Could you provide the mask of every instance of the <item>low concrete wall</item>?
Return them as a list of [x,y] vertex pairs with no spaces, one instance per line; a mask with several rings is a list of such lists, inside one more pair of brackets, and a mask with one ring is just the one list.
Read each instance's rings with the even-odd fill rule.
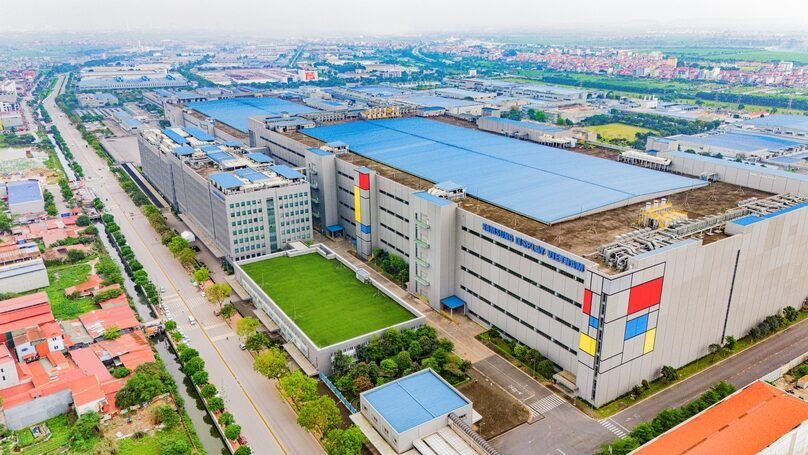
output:
[[760,379],[762,380],[772,382],[770,381],[775,381],[781,377],[785,374],[791,369],[804,362],[807,357],[808,359],[808,351],[792,360],[784,365],[765,375]]
[[10,409],[5,409],[4,413],[7,427],[11,430],[15,431],[44,421],[56,416],[67,413],[73,401],[72,394],[70,389],[66,389],[47,396],[34,399]]

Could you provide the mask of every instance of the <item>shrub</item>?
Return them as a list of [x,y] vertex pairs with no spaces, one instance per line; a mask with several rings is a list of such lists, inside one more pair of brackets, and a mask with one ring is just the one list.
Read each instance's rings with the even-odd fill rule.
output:
[[159,424],[162,423],[165,427],[170,429],[174,427],[178,424],[180,419],[178,414],[176,410],[167,404],[161,404],[153,409],[152,413],[154,418],[155,422]]
[[113,377],[117,378],[118,379],[123,378],[129,375],[131,371],[128,368],[124,367],[116,367],[112,372]]
[[218,411],[222,411],[224,408],[224,402],[222,398],[220,397],[212,397],[211,399],[207,400],[208,407],[214,412]]
[[209,375],[206,371],[197,371],[197,372],[193,374],[191,378],[192,378],[193,383],[197,385],[201,385],[207,383]]
[[235,440],[239,437],[241,433],[241,429],[240,425],[232,424],[225,427],[225,435],[228,440]]
[[188,453],[190,451],[190,447],[188,443],[183,439],[176,438],[178,439],[165,439],[160,442],[160,455],[175,455]]
[[218,417],[218,421],[220,425],[225,426],[225,427],[234,423],[234,418],[232,414],[228,412],[224,412]]
[[252,452],[250,448],[248,446],[242,445],[237,449],[235,450],[234,455],[250,455]]
[[206,384],[201,388],[200,393],[202,397],[208,399],[216,395],[217,391],[216,386],[213,384],[210,383]]

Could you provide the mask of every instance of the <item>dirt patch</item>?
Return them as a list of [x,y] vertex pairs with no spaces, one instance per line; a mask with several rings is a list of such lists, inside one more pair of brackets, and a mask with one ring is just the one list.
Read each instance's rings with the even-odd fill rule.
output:
[[527,408],[476,370],[472,368],[468,373],[471,378],[470,381],[458,387],[459,391],[472,401],[474,409],[484,417],[476,425],[476,429],[484,439],[491,439],[528,421],[530,415]]

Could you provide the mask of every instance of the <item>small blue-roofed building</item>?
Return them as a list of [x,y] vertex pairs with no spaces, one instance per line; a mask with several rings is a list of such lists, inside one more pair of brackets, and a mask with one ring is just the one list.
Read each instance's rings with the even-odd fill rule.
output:
[[[473,422],[472,402],[463,395],[431,369],[425,369],[362,393],[360,397],[360,413],[370,424],[377,433],[398,453],[403,453],[413,448],[413,443],[428,437],[449,426],[449,415],[453,414],[470,427]],[[374,436],[368,435],[372,441]]]
[[12,215],[44,212],[45,211],[43,194],[38,180],[21,180],[6,183],[6,191],[8,199],[8,207]]

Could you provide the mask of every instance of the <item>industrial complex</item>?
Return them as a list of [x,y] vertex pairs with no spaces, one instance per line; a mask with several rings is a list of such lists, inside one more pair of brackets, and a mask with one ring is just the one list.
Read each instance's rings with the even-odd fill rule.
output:
[[[805,176],[696,154],[676,151],[642,154],[632,165],[533,142],[564,146],[576,142],[566,131],[535,123],[480,117],[477,125],[413,117],[382,120],[325,121],[306,105],[268,98],[200,102],[178,110],[172,121],[181,126],[186,119],[210,125],[209,134],[222,138],[231,127],[246,134],[250,145],[305,175],[311,203],[311,228],[327,236],[350,238],[359,257],[367,260],[375,247],[402,256],[410,266],[408,290],[436,310],[451,309],[540,351],[558,366],[557,382],[596,407],[624,394],[641,381],[657,378],[663,366],[679,367],[708,353],[708,347],[728,336],[742,337],[763,319],[789,305],[799,307],[808,294],[808,285],[796,271],[808,266],[808,231],[801,228],[808,220],[808,187]],[[401,92],[380,91],[377,95],[398,100]],[[785,137],[765,140],[795,148]]]

